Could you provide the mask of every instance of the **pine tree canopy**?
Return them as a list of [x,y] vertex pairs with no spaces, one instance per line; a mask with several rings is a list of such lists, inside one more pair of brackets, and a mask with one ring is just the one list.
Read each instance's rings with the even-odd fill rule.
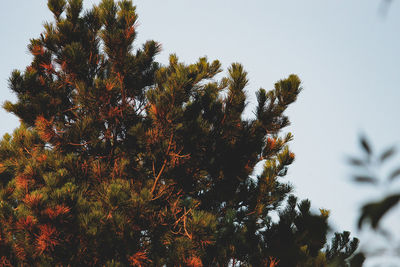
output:
[[[14,71],[9,80],[9,87],[17,96],[17,102],[5,102],[4,108],[18,117],[22,125],[11,135],[5,134],[0,144],[0,266],[8,266],[318,266],[336,262],[343,265],[357,247],[358,239],[351,240],[347,232],[336,235],[331,246],[326,246],[329,211],[323,210],[318,214],[311,213],[309,200],[299,201],[290,193],[292,189],[285,176],[294,156],[287,146],[293,135],[281,131],[290,123],[285,111],[295,100],[302,89],[300,80],[295,74],[278,81],[271,90],[260,89],[256,94],[257,102],[253,117],[244,119],[243,113],[246,106],[247,73],[241,64],[232,63],[223,79],[220,62],[202,58],[192,64],[181,63],[176,55],[171,55],[167,65],[156,63],[155,58],[161,47],[156,41],[148,41],[139,48],[135,45],[137,14],[131,0],[105,0],[88,11],[82,10],[82,0],[48,0],[48,7],[54,15],[54,22],[44,24],[44,31],[37,39],[31,39],[28,47],[33,61],[24,71]],[[264,169],[258,175],[254,167],[260,162]]]

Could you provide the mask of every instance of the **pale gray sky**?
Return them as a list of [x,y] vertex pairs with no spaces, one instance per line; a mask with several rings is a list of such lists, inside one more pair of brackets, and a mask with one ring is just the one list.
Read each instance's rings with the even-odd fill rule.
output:
[[[351,170],[345,160],[347,155],[358,155],[358,135],[362,132],[368,136],[378,150],[400,142],[398,119],[400,95],[400,2],[394,1],[384,18],[379,12],[381,5],[380,0],[256,0],[252,1],[226,0],[136,0],[139,17],[139,33],[136,45],[140,46],[146,39],[154,39],[162,44],[163,50],[157,59],[166,64],[169,53],[176,53],[181,60],[187,63],[194,62],[199,56],[207,56],[210,60],[219,59],[225,69],[233,62],[241,62],[249,73],[250,83],[248,87],[249,113],[254,105],[254,93],[260,86],[270,90],[276,81],[294,72],[302,79],[304,90],[295,104],[288,111],[292,124],[290,128],[295,137],[291,146],[296,155],[296,161],[290,169],[287,177],[295,186],[295,193],[302,198],[310,198],[315,209],[322,207],[331,210],[331,222],[335,230],[351,230],[356,236],[355,225],[359,206],[376,192],[349,182]],[[44,21],[52,19],[45,1],[20,0],[16,1],[3,1],[0,16],[2,42],[0,42],[0,101],[14,99],[7,87],[7,80],[13,68],[22,69],[31,61],[27,49],[28,39],[39,36]],[[19,125],[15,116],[0,111],[0,134],[11,131]],[[86,0],[86,6],[100,1]]]

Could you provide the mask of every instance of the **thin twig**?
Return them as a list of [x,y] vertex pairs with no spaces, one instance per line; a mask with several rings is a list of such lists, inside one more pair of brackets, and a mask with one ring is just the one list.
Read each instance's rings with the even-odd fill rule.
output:
[[[158,181],[161,176],[161,174],[162,174],[167,163],[167,157],[164,160],[163,164],[160,171],[159,172],[157,176],[156,178],[155,176],[155,179],[151,192],[152,195],[156,187],[156,185]],[[168,156],[171,146],[173,137],[173,134],[171,134],[167,150],[166,155],[167,156]]]

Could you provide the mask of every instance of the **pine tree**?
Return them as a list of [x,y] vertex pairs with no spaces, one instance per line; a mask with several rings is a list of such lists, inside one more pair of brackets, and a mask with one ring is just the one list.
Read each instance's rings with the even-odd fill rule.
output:
[[[24,72],[14,71],[9,81],[10,87],[19,99],[14,103],[6,102],[3,108],[19,117],[22,125],[11,135],[5,135],[0,144],[0,256],[2,265],[87,266],[277,266],[324,266],[339,253],[340,249],[325,251],[328,212],[322,209],[320,214],[311,214],[309,201],[299,202],[290,194],[292,187],[283,179],[294,157],[287,144],[292,138],[291,134],[282,135],[282,129],[289,124],[285,111],[296,99],[302,88],[300,80],[295,74],[277,82],[272,90],[260,89],[257,93],[257,105],[253,118],[245,119],[247,73],[239,63],[232,63],[225,78],[215,78],[222,70],[219,62],[200,58],[196,63],[187,65],[179,61],[176,55],[171,55],[167,65],[161,65],[154,60],[161,46],[154,41],[148,41],[140,49],[134,49],[137,15],[131,0],[104,0],[89,11],[82,11],[82,0],[48,0],[48,7],[54,15],[54,22],[45,24],[43,35],[30,41],[29,48],[34,58]],[[263,172],[253,177],[255,165],[262,162]],[[279,220],[272,220],[271,216],[278,211]],[[348,257],[355,251],[354,242]]]

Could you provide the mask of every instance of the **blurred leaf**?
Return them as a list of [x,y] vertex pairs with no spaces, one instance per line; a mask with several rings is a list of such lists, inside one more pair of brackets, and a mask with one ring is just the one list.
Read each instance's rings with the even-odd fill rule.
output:
[[377,179],[373,177],[365,176],[355,176],[354,179],[355,183],[356,182],[364,183],[377,184]]
[[376,229],[382,217],[393,207],[399,202],[400,198],[400,194],[395,194],[397,195],[393,195],[389,196],[378,202],[372,203],[367,204],[363,206],[359,220],[358,224],[358,228],[361,229],[362,225],[366,219],[370,220],[371,226],[375,229]]
[[381,4],[379,10],[382,16],[385,17],[387,15],[389,8],[393,1],[394,0],[385,0],[381,1]]
[[391,173],[389,177],[388,178],[389,181],[392,181],[393,180],[400,175],[400,168],[397,169]]
[[349,164],[350,164],[354,166],[364,166],[366,163],[362,160],[355,158],[349,158],[348,160]]
[[370,155],[372,152],[371,148],[368,142],[365,137],[361,137],[360,139],[360,143],[365,152]]
[[377,232],[385,238],[389,240],[392,239],[392,235],[390,231],[386,229],[382,228],[378,228],[377,231]]
[[354,257],[351,258],[350,263],[350,267],[362,267],[363,264],[366,258],[364,254],[364,253],[361,252],[356,254],[355,253]]
[[392,147],[386,150],[386,151],[382,153],[380,157],[380,161],[382,162],[389,158],[390,157],[396,152],[396,148],[394,147]]

